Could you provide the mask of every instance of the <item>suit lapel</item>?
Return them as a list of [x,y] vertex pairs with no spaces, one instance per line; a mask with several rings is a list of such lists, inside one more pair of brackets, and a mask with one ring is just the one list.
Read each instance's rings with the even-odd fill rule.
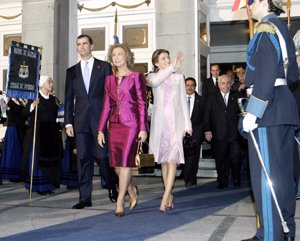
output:
[[215,86],[214,81],[212,77],[210,79],[210,84],[211,88],[216,88],[216,84]]
[[94,62],[93,67],[91,74],[89,89],[89,94],[94,88],[95,90],[94,85],[95,85],[97,80],[99,79],[98,76],[100,74],[101,64],[100,66],[100,61],[98,61],[98,60],[94,58]]
[[219,91],[217,93],[217,100],[223,108],[227,108],[226,107],[222,93]]
[[191,117],[191,121],[195,115],[198,108],[197,107],[199,103],[199,99],[197,95],[196,94],[195,92],[195,98],[194,102],[193,109]]
[[228,107],[233,103],[231,102],[235,101],[234,97],[233,96],[231,90],[229,93],[227,107]]
[[[80,87],[80,89],[84,89],[85,91],[85,87],[83,78],[83,74],[81,68],[81,62],[79,62],[76,66],[75,70],[76,72],[76,76],[78,76],[77,79],[78,79],[78,83]],[[85,92],[86,94],[86,91]]]

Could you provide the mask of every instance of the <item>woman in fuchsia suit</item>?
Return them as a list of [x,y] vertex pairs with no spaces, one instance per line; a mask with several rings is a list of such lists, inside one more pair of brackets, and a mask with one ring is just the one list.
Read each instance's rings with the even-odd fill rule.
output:
[[99,122],[98,131],[98,144],[102,147],[105,142],[104,130],[108,127],[109,138],[108,138],[111,166],[114,167],[119,179],[119,192],[116,206],[115,215],[120,217],[125,215],[124,209],[126,192],[128,192],[130,201],[130,210],[134,209],[138,200],[138,195],[137,187],[131,183],[131,168],[135,166],[135,155],[137,151],[138,141],[145,141],[147,137],[148,126],[147,121],[146,83],[143,74],[137,72],[133,72],[129,69],[133,66],[134,57],[129,47],[125,44],[115,44],[110,47],[108,54],[108,60],[112,63],[114,74],[106,78],[105,87],[105,94],[102,114]]

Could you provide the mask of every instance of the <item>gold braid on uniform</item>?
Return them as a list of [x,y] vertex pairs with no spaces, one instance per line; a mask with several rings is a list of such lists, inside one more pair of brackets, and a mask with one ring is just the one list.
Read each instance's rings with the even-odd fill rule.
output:
[[266,32],[268,33],[275,34],[276,30],[274,26],[271,22],[263,22],[259,23],[256,29],[256,33]]
[[101,11],[111,6],[118,6],[122,8],[131,9],[139,7],[143,5],[143,4],[147,4],[148,7],[151,1],[152,0],[146,0],[138,4],[130,5],[126,5],[120,4],[114,1],[107,5],[99,8],[90,8],[84,7],[84,4],[77,4],[77,8],[81,11],[83,9],[89,11],[96,12]]
[[[279,41],[276,37],[277,32],[276,34],[277,27],[271,22],[261,22],[257,27],[257,34],[263,33],[266,34],[273,45],[277,53],[277,62],[279,63],[281,56],[281,47]],[[288,62],[288,60],[286,63],[286,60],[282,60],[284,61],[284,68],[287,68]]]

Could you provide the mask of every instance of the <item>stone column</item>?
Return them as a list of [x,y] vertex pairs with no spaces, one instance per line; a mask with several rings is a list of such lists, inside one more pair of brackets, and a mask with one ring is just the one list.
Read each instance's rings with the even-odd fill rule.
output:
[[70,61],[68,57],[72,56],[76,58],[76,54],[70,54],[70,51],[76,51],[73,37],[74,33],[74,29],[77,29],[77,9],[69,6],[77,3],[71,0],[65,1],[67,0],[22,0],[23,5],[22,8],[22,42],[32,45],[43,47],[42,53],[41,70],[41,75],[48,75],[53,77],[56,95],[62,101],[64,97],[65,73]]
[[166,0],[162,1],[156,1],[156,5],[155,7],[157,12],[156,19],[156,29],[157,37],[156,48],[164,48],[170,51],[171,59],[174,59],[177,51],[184,51],[185,60],[183,65],[180,70],[186,77],[190,76],[198,78],[195,75],[195,50],[194,15],[194,1],[178,0]]

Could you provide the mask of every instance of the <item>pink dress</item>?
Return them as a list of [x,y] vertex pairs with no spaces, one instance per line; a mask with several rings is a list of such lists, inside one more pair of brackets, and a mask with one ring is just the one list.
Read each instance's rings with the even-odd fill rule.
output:
[[164,82],[164,105],[163,130],[161,138],[158,158],[157,162],[158,164],[167,162],[180,164],[180,158],[179,149],[176,138],[175,131],[175,117],[174,108],[172,100],[172,81],[170,77],[165,81]]

